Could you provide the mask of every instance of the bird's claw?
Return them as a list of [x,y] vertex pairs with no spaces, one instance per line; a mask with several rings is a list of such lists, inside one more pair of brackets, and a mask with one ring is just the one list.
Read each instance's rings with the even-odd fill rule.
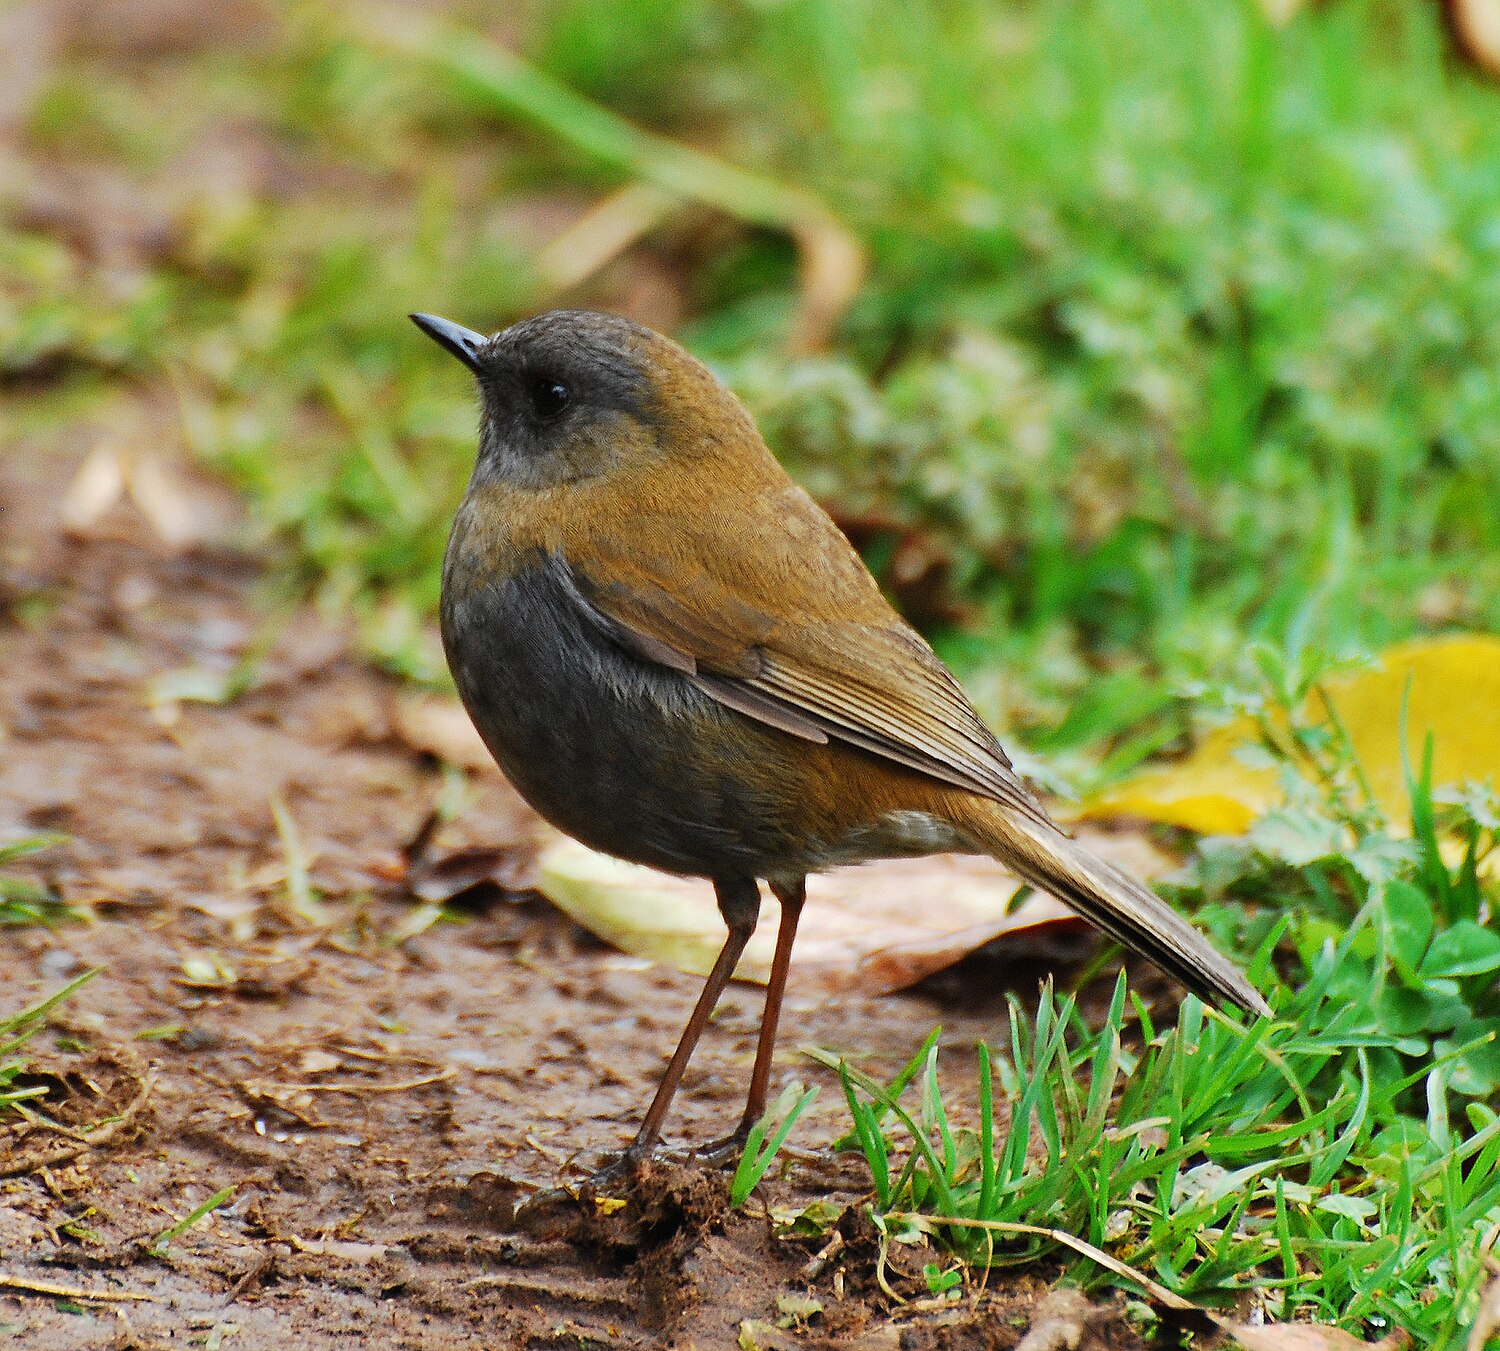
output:
[[737,1163],[748,1138],[749,1128],[747,1123],[743,1123],[731,1133],[717,1140],[691,1148],[686,1153],[687,1159],[693,1162],[715,1166],[722,1166]]

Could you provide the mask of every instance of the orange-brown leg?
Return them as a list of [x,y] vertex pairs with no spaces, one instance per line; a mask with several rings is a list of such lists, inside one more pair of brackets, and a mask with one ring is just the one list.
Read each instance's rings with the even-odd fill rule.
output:
[[729,882],[716,881],[715,886],[719,907],[729,929],[728,934],[635,1138],[618,1163],[628,1169],[637,1167],[649,1157],[658,1142],[663,1122],[693,1052],[756,926],[759,915],[759,893],[754,879],[739,879]]
[[750,1129],[765,1111],[775,1044],[791,954],[805,897],[805,877],[788,886],[772,883],[772,890],[780,902],[781,914],[771,972],[767,987],[764,1009],[745,1108],[738,1127],[728,1136],[694,1151],[701,1158],[723,1161],[737,1154],[746,1141]]

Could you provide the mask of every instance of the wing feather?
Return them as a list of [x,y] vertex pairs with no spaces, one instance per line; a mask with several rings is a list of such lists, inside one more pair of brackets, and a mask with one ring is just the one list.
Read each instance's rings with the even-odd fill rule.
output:
[[757,569],[738,569],[721,548],[691,549],[693,609],[682,603],[665,579],[682,571],[682,560],[663,560],[656,569],[637,552],[610,551],[601,561],[608,577],[592,575],[573,563],[565,564],[567,590],[609,637],[638,657],[681,672],[712,697],[739,712],[808,741],[841,740],[945,782],[1004,802],[1044,823],[1048,819],[1015,774],[1005,752],[955,680],[924,640],[891,610],[841,534],[819,514],[837,549],[834,567],[821,570],[820,581],[833,577],[833,595],[824,586],[812,615],[777,614]]

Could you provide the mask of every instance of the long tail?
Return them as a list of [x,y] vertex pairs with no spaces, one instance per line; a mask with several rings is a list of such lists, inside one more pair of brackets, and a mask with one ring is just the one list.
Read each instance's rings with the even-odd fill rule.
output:
[[1144,885],[1111,866],[1056,828],[1012,813],[1000,803],[985,801],[983,813],[973,812],[966,824],[980,847],[1020,874],[1026,881],[1054,896],[1131,950],[1146,957],[1201,998],[1218,1005],[1227,1002],[1253,1015],[1272,1016],[1269,1006],[1239,968],[1216,951],[1201,934]]

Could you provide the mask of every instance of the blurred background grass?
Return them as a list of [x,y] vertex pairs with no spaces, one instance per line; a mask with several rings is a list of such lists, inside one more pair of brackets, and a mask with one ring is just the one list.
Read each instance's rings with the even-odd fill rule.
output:
[[[361,619],[372,653],[418,680],[444,679],[429,633],[445,527],[470,465],[475,409],[462,372],[405,322],[408,309],[433,310],[487,331],[553,303],[611,306],[675,333],[748,399],[775,449],[852,533],[899,600],[955,663],[992,719],[1086,780],[1114,773],[1185,733],[1183,690],[1238,680],[1251,641],[1345,656],[1427,629],[1500,626],[1500,95],[1455,61],[1436,5],[1409,0],[1330,0],[1279,28],[1236,0],[1029,0],[533,0],[502,17],[474,2],[421,7],[443,29],[440,58],[414,50],[407,9],[226,0],[211,9],[170,0],[97,8],[64,1],[13,6],[0,19],[5,222],[0,231],[0,454],[67,433],[184,445],[242,488],[291,585]],[[865,247],[868,276],[821,352],[797,352],[798,253],[786,231],[693,202],[668,205],[639,242],[561,293],[537,263],[543,247],[649,168],[583,152],[564,124],[519,117],[502,48],[540,75],[641,126],[817,198]]]

